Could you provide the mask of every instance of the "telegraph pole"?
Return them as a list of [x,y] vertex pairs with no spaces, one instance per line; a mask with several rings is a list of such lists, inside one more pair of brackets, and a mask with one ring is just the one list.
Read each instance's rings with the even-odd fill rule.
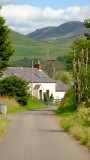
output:
[[52,62],[53,75],[53,81],[55,79],[54,75],[55,71],[55,63],[54,62],[59,60],[53,59],[47,59],[47,61]]
[[31,91],[31,96],[33,99],[33,59],[32,61],[32,78]]
[[49,58],[49,47],[47,50],[47,61]]
[[52,60],[49,56],[49,47],[47,50],[47,60],[48,62],[52,62],[52,66],[53,74],[52,76],[54,81],[55,77],[54,76],[55,72],[55,63],[53,62],[58,61],[57,59],[53,59],[52,57]]

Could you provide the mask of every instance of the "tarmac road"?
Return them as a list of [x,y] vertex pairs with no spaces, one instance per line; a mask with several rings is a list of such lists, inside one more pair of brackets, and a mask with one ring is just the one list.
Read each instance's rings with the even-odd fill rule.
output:
[[7,132],[4,137],[0,142],[0,160],[90,160],[90,154],[88,150],[83,146],[79,144],[76,140],[72,139],[68,134],[64,132],[64,130],[59,127],[59,124],[58,117],[55,116],[53,110],[55,109],[52,107],[53,108],[34,111],[29,111],[21,113],[17,115],[10,115],[9,118],[13,120],[13,121],[9,127]]

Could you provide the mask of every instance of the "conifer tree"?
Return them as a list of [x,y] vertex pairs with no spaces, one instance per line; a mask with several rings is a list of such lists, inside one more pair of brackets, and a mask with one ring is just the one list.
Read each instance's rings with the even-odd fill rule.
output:
[[[0,15],[0,75],[1,75],[3,70],[6,70],[4,69],[10,65],[10,64],[9,60],[11,55],[12,55],[14,51],[12,47],[12,43],[9,37],[10,35],[10,30],[6,25],[5,27],[5,22],[6,22],[4,18]],[[0,12],[1,10],[1,5],[0,7]]]

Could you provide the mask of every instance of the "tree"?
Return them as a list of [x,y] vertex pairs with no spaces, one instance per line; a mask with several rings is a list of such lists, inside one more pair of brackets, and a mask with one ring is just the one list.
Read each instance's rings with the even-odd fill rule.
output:
[[15,98],[21,105],[26,105],[29,97],[29,92],[28,92],[29,90],[28,83],[24,80],[20,78],[15,76],[10,76],[12,77],[7,77],[1,80],[0,81],[0,95],[2,96],[6,96]]
[[88,102],[88,98],[90,98],[89,95],[90,97],[89,93],[90,85],[89,79],[90,69],[89,60],[90,62],[90,40],[84,39],[76,39],[73,43],[72,48],[72,52],[70,53],[67,61],[68,65],[68,69],[71,71],[72,71],[74,79],[74,88],[75,92],[76,104],[78,104],[80,102],[84,101]]
[[[69,53],[67,60],[67,69],[71,71],[72,71],[74,79],[74,87],[76,102],[77,105],[78,103],[83,101],[88,103],[90,98],[90,92],[89,94],[90,88],[90,80],[89,82],[90,76],[89,77],[90,73],[90,63],[89,65],[90,59],[90,31],[89,33],[85,33],[85,37],[86,35],[87,39],[79,39],[79,38],[74,41],[72,47],[71,46],[72,50],[71,53]],[[84,21],[84,25],[86,28],[90,28],[90,19],[88,19]]]
[[75,49],[76,55],[74,56],[78,58],[76,59],[80,58],[81,60],[82,56],[82,53],[81,55],[82,49],[86,52],[87,47],[88,49],[89,55],[88,53],[89,58],[88,56],[89,60],[90,60],[90,40],[77,38],[78,39],[75,39],[71,47],[72,51],[68,54],[67,59],[67,63],[66,61],[67,65],[66,63],[67,67],[67,70],[71,72],[72,70],[73,72],[73,57],[74,59],[73,53]]
[[[13,50],[11,41],[9,37],[10,35],[10,30],[6,25],[5,27],[5,22],[6,22],[4,18],[0,16],[0,76],[3,70],[6,70],[4,69],[10,65],[9,60],[11,55],[13,54],[14,50]],[[0,7],[0,12],[1,10],[1,5]]]
[[84,26],[87,28],[89,28],[89,33],[85,33],[85,35],[88,41],[89,39],[90,41],[90,19],[86,19],[84,22]]

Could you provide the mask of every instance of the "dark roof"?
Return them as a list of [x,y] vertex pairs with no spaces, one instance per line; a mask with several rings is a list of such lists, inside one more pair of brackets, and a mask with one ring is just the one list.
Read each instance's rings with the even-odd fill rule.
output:
[[56,92],[63,91],[64,92],[65,90],[65,92],[69,89],[63,82],[59,81],[55,81],[56,83]]
[[[28,82],[32,82],[32,68],[27,68],[23,67],[25,68],[21,67],[11,67],[9,68],[7,69],[9,70],[4,71],[4,75],[7,77],[8,76],[14,75],[15,76],[20,77]],[[36,83],[55,83],[55,81],[53,80],[41,70],[37,69],[38,68],[33,68],[33,82]]]

